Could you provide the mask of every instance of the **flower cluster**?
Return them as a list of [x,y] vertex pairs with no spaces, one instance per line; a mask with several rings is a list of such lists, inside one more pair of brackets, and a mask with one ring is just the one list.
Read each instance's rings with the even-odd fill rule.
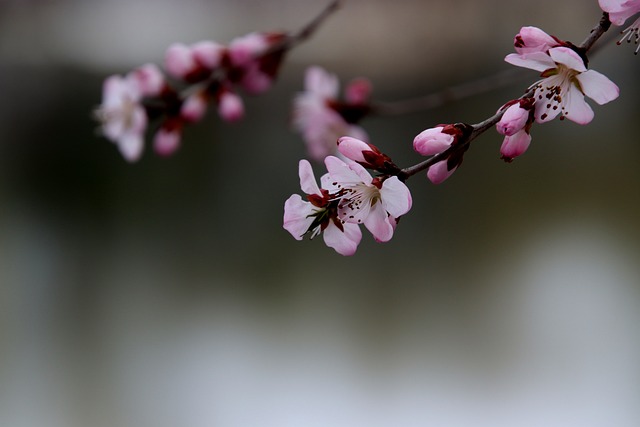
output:
[[179,148],[184,124],[201,121],[211,103],[215,104],[220,118],[229,122],[240,120],[244,114],[243,100],[238,94],[238,88],[249,94],[259,94],[269,89],[275,79],[287,48],[286,43],[288,36],[284,33],[255,33],[234,39],[226,46],[210,41],[203,41],[189,45],[178,43],[172,44],[166,51],[164,61],[165,76],[157,65],[148,64],[132,71],[124,76],[115,75],[107,78],[104,83],[102,104],[96,109],[96,116],[101,123],[104,136],[116,144],[126,160],[133,162],[139,159],[143,151],[145,135],[150,121],[155,120],[159,123],[153,137],[154,150],[161,155],[170,155]]
[[[619,94],[619,88],[605,76],[595,70],[588,70],[586,57],[580,49],[567,42],[560,42],[554,37],[549,36],[541,30],[530,27],[524,27],[516,38],[516,53],[507,55],[504,60],[510,64],[535,70],[541,72],[542,79],[532,85],[534,90],[533,97],[535,101],[535,119],[537,123],[543,123],[555,119],[559,114],[561,119],[566,118],[579,124],[587,124],[594,118],[594,112],[584,99],[586,95],[600,105],[607,103],[617,98]],[[519,41],[525,40],[524,47],[519,47]]]
[[283,226],[295,239],[300,240],[307,234],[312,238],[322,233],[325,243],[342,255],[354,255],[362,236],[359,224],[364,225],[378,242],[387,242],[392,238],[398,219],[409,211],[412,205],[412,200],[409,188],[396,176],[384,175],[373,177],[359,162],[369,165],[379,164],[385,167],[390,167],[388,157],[380,152],[377,148],[360,140],[346,137],[341,139],[339,150],[348,159],[346,162],[334,156],[327,156],[324,161],[328,172],[320,178],[321,186],[317,185],[310,163],[302,159],[299,164],[300,186],[306,197],[306,202],[299,194],[294,194],[285,202]]
[[356,123],[364,117],[370,110],[369,101],[371,90],[371,85],[368,80],[362,78],[354,79],[345,87],[344,101],[339,100],[339,82],[337,76],[329,73],[320,67],[315,66],[307,69],[304,84],[304,92],[299,93],[294,100],[292,119],[293,126],[302,136],[306,144],[309,156],[316,161],[320,161],[328,155],[336,154],[336,140],[341,136],[350,136],[365,141],[369,140],[366,132]]
[[[566,118],[580,124],[588,124],[593,118],[594,112],[584,99],[586,95],[600,105],[607,103],[617,98],[619,94],[619,88],[606,77],[596,71],[587,69],[587,59],[584,51],[571,43],[548,34],[538,28],[529,26],[521,29],[514,39],[515,53],[506,56],[505,61],[514,65],[532,69],[541,72],[542,79],[532,85],[524,96],[507,102],[497,111],[496,129],[504,138],[500,151],[502,159],[508,162],[521,155],[528,149],[531,141],[530,131],[533,123],[545,123],[559,116],[561,120]],[[439,184],[452,175],[462,162],[462,157],[468,146],[468,138],[473,129],[471,125],[455,124],[446,124],[427,129],[415,137],[413,144],[415,151],[424,156],[438,156],[437,161],[429,165],[427,176],[434,184]]]
[[[608,13],[610,22],[617,26],[622,26],[627,20],[629,18],[640,13],[640,1],[636,0],[599,0],[599,4],[603,11]],[[626,40],[628,44],[633,40],[637,46],[634,52],[636,55],[640,50],[640,17],[638,17],[632,24],[622,31],[623,36],[618,43],[619,44]]]

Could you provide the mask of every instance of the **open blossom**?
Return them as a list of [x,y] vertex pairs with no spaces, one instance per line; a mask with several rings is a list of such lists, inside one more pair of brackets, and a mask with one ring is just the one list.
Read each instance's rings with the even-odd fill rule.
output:
[[616,99],[620,93],[618,87],[605,76],[593,70],[587,70],[583,59],[571,48],[560,46],[551,48],[546,52],[534,52],[526,54],[510,54],[505,57],[505,61],[515,65],[540,71],[543,79],[535,84],[535,118],[538,123],[550,121],[559,115],[580,124],[587,124],[593,119],[594,113],[583,97],[587,96],[601,105]]
[[350,136],[366,142],[368,137],[365,131],[360,127],[354,124],[367,110],[366,104],[370,88],[361,78],[347,88],[349,98],[345,104],[338,101],[339,89],[339,83],[336,76],[319,67],[310,67],[305,73],[305,91],[297,95],[294,100],[292,120],[294,127],[301,133],[306,144],[309,155],[315,160],[320,160],[336,152],[336,140],[342,136]]
[[[630,17],[640,13],[640,0],[599,0],[599,3],[602,10],[608,13],[610,21],[615,25],[620,26],[624,24]],[[637,54],[640,50],[640,17],[638,17],[632,24],[622,31],[623,36],[618,43],[619,44],[626,40],[629,44],[633,40],[637,46],[634,53]]]
[[409,188],[394,175],[385,179],[374,178],[360,165],[354,162],[346,163],[335,156],[328,156],[325,161],[331,182],[332,194],[339,197],[339,201],[337,209],[338,217],[344,224],[363,224],[379,242],[386,242],[392,238],[395,227],[395,221],[410,210],[412,204],[412,200]]
[[599,4],[602,10],[609,14],[609,19],[614,25],[621,26],[630,17],[639,13],[640,13],[640,0],[599,0]]
[[[307,233],[312,238],[322,233],[326,245],[336,250],[339,254],[347,256],[354,254],[361,239],[362,235],[359,225],[352,223],[346,223],[338,219],[337,206],[337,201],[333,200],[327,189],[318,187],[310,163],[302,159],[299,163],[299,173],[301,189],[306,195],[308,201],[303,200],[301,196],[297,194],[292,195],[285,203],[284,211],[283,226],[296,240],[301,240]],[[328,181],[328,174],[322,180],[323,188]]]
[[144,145],[144,133],[146,129],[148,119],[144,108],[141,104],[143,92],[138,79],[133,72],[124,77],[116,75],[108,77],[104,82],[102,104],[97,108],[95,113],[102,126],[101,130],[105,137],[116,143],[121,153],[126,160],[132,162],[138,160],[142,153]]

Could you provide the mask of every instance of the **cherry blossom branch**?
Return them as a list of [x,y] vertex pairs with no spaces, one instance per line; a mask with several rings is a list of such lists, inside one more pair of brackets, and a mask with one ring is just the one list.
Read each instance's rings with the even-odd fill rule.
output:
[[[397,176],[403,181],[418,173],[428,169],[435,164],[450,158],[457,156],[461,156],[469,147],[471,143],[480,135],[496,125],[504,115],[506,108],[500,108],[494,115],[478,123],[472,125],[462,124],[457,124],[453,126],[467,130],[467,135],[458,140],[447,149],[418,164],[401,169],[397,172]],[[586,55],[593,47],[596,41],[602,37],[611,26],[608,14],[605,12],[599,22],[591,31],[589,35],[580,45],[576,47],[580,54],[586,59]],[[536,89],[535,85],[526,90],[528,91],[517,99],[521,100],[533,97]]]
[[240,92],[252,95],[260,94],[268,90],[276,79],[287,52],[313,35],[324,21],[340,7],[341,0],[332,0],[321,12],[299,31],[293,35],[283,32],[254,32],[235,39],[225,46],[213,41],[205,40],[189,45],[174,43],[166,50],[164,62],[164,73],[156,64],[146,64],[131,71],[124,76],[114,75],[107,78],[103,84],[103,102],[95,111],[95,117],[101,124],[102,134],[117,145],[124,158],[131,163],[137,161],[143,153],[150,122],[158,123],[153,130],[153,147],[157,154],[165,156],[173,154],[180,146],[184,126],[201,120],[211,104],[215,106],[221,119],[230,122],[238,121],[244,117],[244,105]]

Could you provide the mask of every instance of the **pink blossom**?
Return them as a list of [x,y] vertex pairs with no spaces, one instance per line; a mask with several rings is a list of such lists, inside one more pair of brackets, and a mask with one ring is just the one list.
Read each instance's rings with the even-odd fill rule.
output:
[[198,64],[210,70],[213,70],[220,66],[224,55],[226,51],[225,47],[213,41],[201,41],[191,45],[191,52],[193,57]]
[[200,90],[187,96],[183,102],[180,110],[180,114],[182,118],[189,122],[197,122],[202,119],[206,112],[208,104],[208,98],[206,94]]
[[[628,18],[632,17],[640,12],[640,0],[599,0],[599,3],[602,10],[608,13],[610,21],[615,25],[620,26],[624,24]],[[622,31],[623,36],[618,42],[619,45],[626,40],[629,44],[633,40],[637,46],[634,53],[637,54],[640,50],[640,16],[632,24]]]
[[514,45],[515,49],[518,54],[526,54],[536,52],[547,52],[550,48],[563,45],[564,43],[540,29],[536,27],[529,26],[527,27],[522,27],[519,33],[514,37]]
[[412,205],[412,200],[410,192],[406,185],[395,176],[384,179],[372,178],[365,168],[354,162],[346,163],[334,156],[328,156],[325,160],[334,194],[340,197],[338,207],[338,218],[346,224],[363,224],[379,242],[385,242],[391,239],[395,228],[390,217],[395,220],[409,211]]
[[212,41],[202,41],[189,46],[181,43],[175,43],[169,46],[165,54],[165,68],[170,75],[176,78],[194,82],[206,79],[221,63],[225,52],[224,47]]
[[[310,67],[305,73],[305,91],[297,95],[294,100],[293,107],[292,122],[295,129],[301,133],[306,144],[310,157],[319,161],[336,152],[336,140],[342,136],[350,136],[366,142],[368,138],[367,134],[361,127],[349,122],[341,115],[339,103],[337,99],[339,94],[339,83],[336,76],[319,67]],[[351,110],[357,114],[367,110],[362,105]],[[348,109],[354,105],[346,104],[341,107]]]
[[343,136],[338,139],[337,143],[339,153],[349,159],[358,163],[366,168],[373,169],[383,173],[397,168],[389,157],[383,153],[375,146],[353,137]]
[[191,47],[181,43],[174,43],[169,46],[165,54],[165,68],[170,75],[174,77],[183,79],[196,70],[198,64],[197,63],[192,50]]
[[[471,126],[461,123],[457,124],[442,124],[435,127],[424,130],[414,138],[413,146],[418,153],[427,156],[434,156],[442,153],[468,136],[471,130]],[[466,149],[465,147],[460,151],[449,154],[444,160],[437,162],[430,166],[427,172],[427,177],[435,184],[439,184],[451,176],[463,160],[463,154]]]
[[529,147],[531,141],[531,137],[527,130],[523,128],[514,134],[505,136],[503,143],[500,150],[502,160],[510,162],[515,158],[523,154]]
[[372,89],[371,83],[368,79],[364,78],[357,78],[348,83],[345,89],[345,101],[350,104],[359,104],[364,105],[368,103],[371,95]]
[[446,150],[454,143],[456,136],[454,133],[449,132],[445,129],[445,125],[427,129],[423,131],[414,138],[413,145],[415,151],[424,156],[436,155]]
[[224,120],[228,122],[235,122],[241,120],[244,115],[244,105],[241,97],[234,93],[228,90],[223,90],[222,92],[218,97],[218,115]]
[[443,182],[447,179],[454,173],[458,166],[456,166],[450,169],[448,167],[448,160],[444,160],[439,162],[438,162],[429,167],[427,174],[428,179],[434,184],[439,184]]
[[602,10],[609,14],[609,20],[615,25],[619,26],[623,25],[626,20],[632,16],[640,12],[640,0],[599,0],[599,4]]
[[[327,189],[318,187],[310,163],[302,159],[299,163],[299,173],[301,189],[306,195],[308,201],[304,201],[300,195],[294,194],[285,202],[283,222],[283,227],[297,240],[301,240],[307,233],[312,238],[323,232],[324,243],[342,255],[349,256],[355,253],[362,236],[360,228],[357,224],[341,222],[337,216],[337,202],[331,198]],[[322,179],[324,188],[327,179],[327,175]]]
[[132,73],[138,84],[142,96],[157,96],[162,92],[166,84],[164,76],[156,64],[149,63],[135,69]]
[[141,104],[142,92],[138,79],[131,73],[124,77],[116,75],[108,77],[104,82],[102,104],[96,109],[95,114],[102,125],[102,133],[113,142],[117,144],[122,155],[129,162],[137,161],[141,156],[144,145],[144,133],[146,129],[148,119],[144,108]]
[[171,156],[180,146],[182,133],[180,126],[163,126],[155,133],[153,144],[155,152],[159,155],[164,156]]
[[229,57],[233,66],[245,67],[256,60],[258,56],[266,52],[270,45],[268,35],[263,33],[254,32],[234,39],[228,44],[228,51]]
[[239,82],[239,83],[247,93],[254,95],[260,94],[270,89],[274,81],[273,77],[262,71],[258,62],[254,62],[246,66],[242,77]]
[[616,99],[620,93],[618,87],[605,76],[593,70],[587,70],[583,60],[575,51],[567,47],[553,47],[547,53],[535,52],[524,55],[514,54],[508,55],[504,60],[514,65],[532,69],[542,72],[543,79],[535,84],[535,118],[538,123],[550,121],[559,115],[580,124],[587,124],[592,120],[594,113],[590,106],[585,102],[584,97],[588,96],[601,105]]
[[510,136],[520,131],[532,120],[532,115],[534,104],[533,98],[526,98],[521,100],[518,100],[507,108],[504,112],[500,120],[496,125],[496,128],[499,133],[506,136]]

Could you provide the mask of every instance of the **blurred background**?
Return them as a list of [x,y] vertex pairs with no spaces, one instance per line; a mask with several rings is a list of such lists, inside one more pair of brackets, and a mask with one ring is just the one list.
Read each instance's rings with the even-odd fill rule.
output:
[[[378,244],[366,233],[355,257],[343,258],[318,240],[297,242],[282,227],[283,201],[299,189],[297,161],[305,156],[304,145],[288,124],[292,95],[302,89],[304,70],[314,63],[338,74],[343,82],[364,75],[373,80],[375,100],[403,100],[508,69],[504,59],[520,26],[533,25],[579,44],[602,15],[595,0],[516,2],[505,0],[350,0],[307,42],[289,54],[277,84],[268,94],[246,99],[247,119],[232,126],[212,117],[188,129],[181,150],[172,158],[159,158],[149,148],[139,163],[127,165],[113,144],[100,137],[90,112],[100,101],[102,79],[147,62],[160,63],[169,43],[210,39],[224,42],[254,30],[298,30],[328,2],[307,0],[0,0],[0,425],[10,427],[315,427],[395,426],[492,427],[640,426],[640,193],[637,59],[629,46],[606,45],[590,63],[620,86],[622,96],[610,105],[594,106],[595,120],[587,127],[559,120],[534,128],[530,151],[510,165],[499,160],[500,136],[490,130],[474,143],[454,177],[437,187],[418,175],[408,182],[415,203],[389,243]],[[400,117],[369,117],[362,123],[375,143],[402,167],[419,162],[410,143],[421,130],[442,122],[477,122],[493,114],[501,104],[520,95],[537,76],[534,71],[523,82],[438,108]]]

